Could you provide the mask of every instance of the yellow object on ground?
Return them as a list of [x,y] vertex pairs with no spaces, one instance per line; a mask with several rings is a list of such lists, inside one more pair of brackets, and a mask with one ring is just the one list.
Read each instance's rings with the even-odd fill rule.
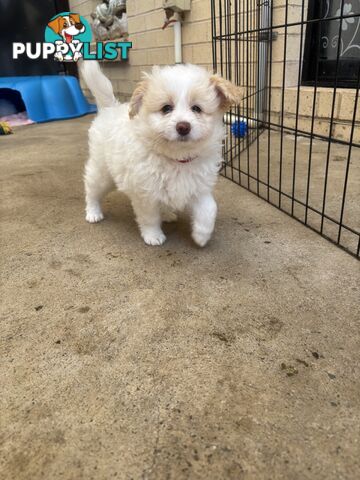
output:
[[7,122],[0,122],[0,135],[5,135],[12,134],[13,132],[10,126]]

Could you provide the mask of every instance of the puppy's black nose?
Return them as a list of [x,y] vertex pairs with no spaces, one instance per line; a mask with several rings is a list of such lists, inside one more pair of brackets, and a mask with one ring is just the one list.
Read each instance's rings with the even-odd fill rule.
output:
[[83,28],[83,24],[81,23],[76,23],[75,26],[78,30],[81,30]]
[[189,122],[179,122],[178,124],[177,122],[176,128],[177,132],[182,136],[186,136],[191,130],[191,126]]

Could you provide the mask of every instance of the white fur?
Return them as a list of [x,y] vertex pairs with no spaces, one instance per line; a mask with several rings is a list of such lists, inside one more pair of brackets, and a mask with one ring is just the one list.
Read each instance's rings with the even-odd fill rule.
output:
[[[174,220],[176,211],[189,209],[192,216],[192,236],[197,245],[204,246],[210,238],[214,228],[217,209],[212,193],[218,174],[221,158],[222,142],[224,131],[218,91],[210,81],[210,74],[204,69],[191,65],[182,65],[160,68],[155,66],[151,75],[147,75],[140,88],[140,93],[136,91],[130,104],[120,104],[115,100],[110,82],[102,73],[97,63],[87,61],[82,64],[82,75],[97,100],[100,110],[89,130],[90,156],[85,168],[86,220],[91,223],[100,221],[104,218],[101,207],[101,201],[105,194],[115,188],[125,193],[130,197],[142,237],[148,245],[162,245],[166,238],[161,228],[162,220]],[[191,123],[191,131],[185,141],[176,131],[176,123],[185,121]],[[175,110],[167,114],[162,113],[161,108],[171,102]],[[191,110],[192,105],[201,106],[202,114]],[[129,118],[129,107],[133,114],[134,118]],[[179,162],[191,158],[187,164]]]

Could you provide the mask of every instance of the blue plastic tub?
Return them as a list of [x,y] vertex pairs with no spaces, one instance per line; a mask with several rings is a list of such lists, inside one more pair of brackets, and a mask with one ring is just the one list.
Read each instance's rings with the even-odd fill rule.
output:
[[91,113],[95,113],[97,110],[95,105],[88,103],[81,89],[77,78],[72,76],[42,76],[0,77],[0,89],[10,89],[20,92],[23,101],[29,118],[35,122],[45,122],[54,120],[69,119]]

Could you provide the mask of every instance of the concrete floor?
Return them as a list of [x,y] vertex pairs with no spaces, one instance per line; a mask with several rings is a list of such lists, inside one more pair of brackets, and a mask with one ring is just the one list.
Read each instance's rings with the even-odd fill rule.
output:
[[[261,197],[267,199],[269,194],[269,201],[289,213],[293,210],[294,216],[304,222],[307,215],[307,223],[317,231],[321,231],[321,226],[325,184],[325,173],[327,168],[326,197],[324,214],[328,216],[323,222],[323,234],[334,241],[338,240],[339,226],[328,218],[340,222],[349,152],[349,146],[333,143],[329,151],[329,142],[314,138],[311,144],[309,137],[299,136],[295,142],[295,135],[284,134],[282,143],[280,132],[272,131],[269,138],[269,130],[264,130],[256,141],[256,131],[252,130],[252,141],[247,151],[246,144],[246,136],[241,146],[235,142],[233,135],[229,131],[226,148],[228,165],[224,171],[226,176],[254,192],[258,192]],[[342,223],[354,231],[360,232],[360,148],[352,146]],[[340,244],[350,252],[356,255],[358,248],[359,236],[342,227]],[[281,195],[281,206],[279,199],[279,188],[285,195]],[[295,149],[296,151],[296,167],[294,171]],[[293,195],[297,201],[293,204],[291,199]],[[256,179],[258,176],[260,181],[258,187]],[[245,149],[239,155],[240,147]],[[310,166],[310,180],[308,184],[309,168]],[[272,189],[267,188],[268,180]],[[281,149],[283,153],[280,167]],[[280,186],[280,170],[281,172],[281,189]],[[310,208],[305,207],[307,201]],[[328,152],[329,160],[327,169]]]
[[2,275],[0,477],[5,480],[211,479],[300,479],[332,480],[360,478],[360,402],[359,265],[358,261],[271,206],[227,180],[221,178],[216,193],[220,208],[215,237],[203,251],[192,244],[186,218],[166,227],[168,242],[162,247],[146,247],[139,236],[127,198],[115,192],[105,202],[106,221],[96,226],[84,222],[82,171],[87,149],[86,133],[91,117],[75,120],[17,128],[14,135],[0,138],[2,197],[1,205]]

